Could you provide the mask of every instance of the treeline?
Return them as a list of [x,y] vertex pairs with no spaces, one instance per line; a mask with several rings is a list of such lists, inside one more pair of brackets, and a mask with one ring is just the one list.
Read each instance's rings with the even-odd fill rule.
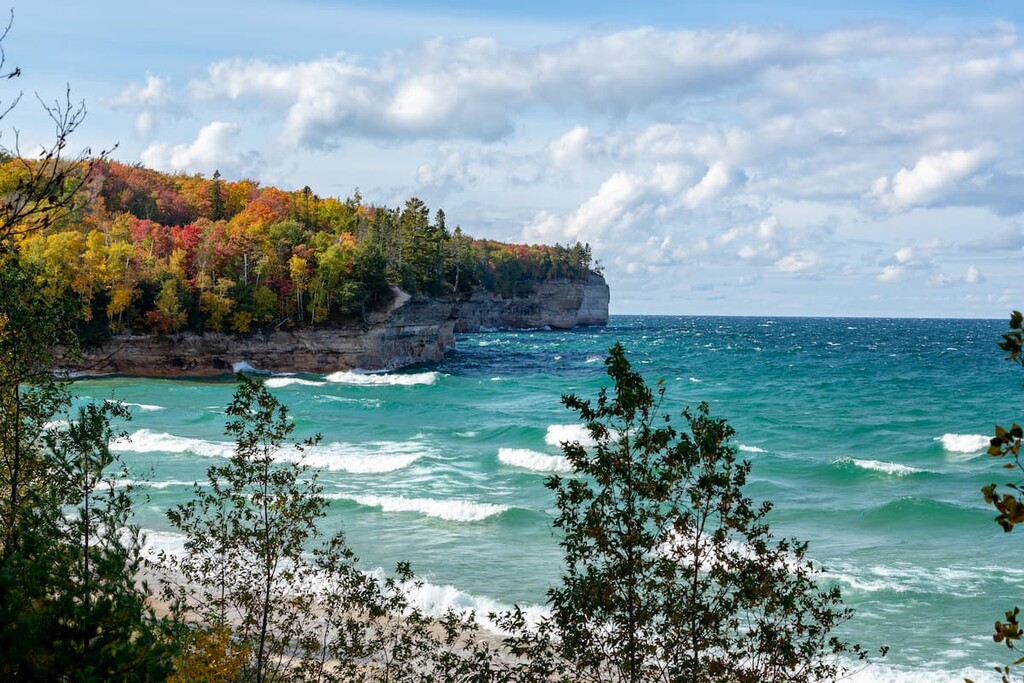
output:
[[[317,197],[308,187],[291,193],[250,180],[226,181],[219,176],[173,175],[102,159],[68,172],[62,192],[75,188],[73,204],[46,225],[18,237],[22,257],[40,271],[40,284],[51,296],[69,296],[81,304],[89,337],[121,332],[170,333],[186,330],[245,334],[259,328],[328,324],[357,320],[388,299],[392,283],[410,292],[432,295],[465,295],[479,285],[508,297],[527,294],[538,281],[585,279],[593,266],[590,245],[516,245],[472,238],[448,227],[443,209],[432,213],[420,199],[410,198],[401,209],[366,204],[358,193],[345,199]],[[11,159],[0,165],[0,192],[14,193],[35,170],[23,159]]]

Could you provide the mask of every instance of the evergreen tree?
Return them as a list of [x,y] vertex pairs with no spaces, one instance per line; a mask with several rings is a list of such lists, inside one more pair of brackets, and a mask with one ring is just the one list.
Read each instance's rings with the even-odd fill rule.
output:
[[579,477],[552,477],[546,485],[554,491],[566,566],[560,583],[548,593],[553,617],[538,630],[527,630],[520,612],[505,616],[504,625],[519,634],[510,640],[511,652],[532,662],[532,676],[567,681],[765,682],[833,680],[844,671],[838,656],[865,657],[862,649],[830,635],[831,630],[851,617],[836,588],[819,588],[804,542],[774,540],[765,519],[771,505],[757,505],[742,493],[751,465],[737,460],[729,441],[734,431],[723,421],[710,417],[706,403],[682,414],[688,430],[677,433],[661,410],[664,388],[653,392],[631,367],[618,343],[605,362],[614,387],[600,390],[596,404],[570,395],[562,403],[579,413],[595,445],[562,444]]

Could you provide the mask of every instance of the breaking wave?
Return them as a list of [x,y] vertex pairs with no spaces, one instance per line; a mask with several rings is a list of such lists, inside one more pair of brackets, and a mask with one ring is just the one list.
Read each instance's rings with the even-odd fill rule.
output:
[[545,441],[548,445],[559,446],[564,442],[571,442],[578,441],[582,446],[591,447],[595,445],[595,441],[584,426],[575,424],[567,425],[549,425],[546,432]]
[[450,521],[469,522],[480,521],[507,511],[510,506],[454,499],[442,499],[409,498],[402,496],[382,496],[374,495],[352,496],[337,494],[326,496],[350,500],[364,506],[381,508],[385,512],[416,512],[427,516]]
[[310,386],[319,387],[325,385],[325,382],[308,380],[295,377],[273,377],[265,380],[265,386],[272,388],[280,388],[293,385]]
[[928,471],[923,469],[896,463],[867,459],[862,459],[847,457],[842,457],[834,460],[832,464],[843,465],[851,465],[860,469],[878,472],[885,474],[897,476],[904,476],[926,472]]
[[948,433],[934,439],[941,442],[945,451],[956,453],[979,453],[987,449],[992,437],[982,435]]
[[325,376],[326,381],[335,383],[359,386],[397,386],[434,385],[440,377],[440,372],[432,371],[419,373],[401,374],[379,373],[364,373],[353,371],[341,371]]
[[498,460],[507,465],[536,471],[555,472],[565,472],[574,470],[571,464],[565,456],[554,456],[527,449],[501,448],[498,453]]

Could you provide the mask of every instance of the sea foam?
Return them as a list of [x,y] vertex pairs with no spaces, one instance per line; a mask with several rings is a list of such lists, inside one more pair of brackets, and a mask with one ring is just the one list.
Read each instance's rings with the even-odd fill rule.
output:
[[479,521],[502,513],[509,509],[510,506],[454,499],[437,500],[439,499],[409,498],[402,496],[382,496],[376,495],[348,496],[339,494],[327,496],[351,500],[361,505],[380,508],[385,512],[415,512],[428,516],[450,521],[469,522]]
[[943,448],[947,451],[955,453],[978,453],[987,449],[992,437],[983,435],[947,433],[933,440],[941,441]]
[[591,447],[595,445],[595,441],[587,430],[583,425],[573,424],[567,425],[548,425],[545,437],[545,441],[548,445],[559,446],[564,442],[571,442],[578,441],[583,447]]
[[905,476],[928,471],[923,469],[896,463],[867,459],[862,459],[847,457],[842,457],[834,460],[832,464],[837,464],[842,465],[849,464],[861,469],[897,476]]
[[329,382],[343,384],[359,386],[398,386],[431,385],[436,383],[441,374],[435,371],[405,374],[375,373],[364,373],[352,371],[341,371],[326,376],[325,380]]
[[507,465],[538,471],[555,472],[565,472],[574,470],[571,464],[565,456],[554,456],[527,449],[501,448],[498,453],[498,460]]
[[140,429],[128,436],[116,439],[111,444],[112,450],[123,452],[145,453],[152,452],[185,453],[213,457],[231,457],[235,451],[235,444],[231,442],[217,442],[185,437],[181,437],[162,432],[157,432],[147,429]]
[[756,453],[764,453],[768,452],[764,449],[756,446],[739,443],[737,445],[737,450],[741,452]]
[[[299,451],[289,446],[279,449],[273,456],[276,461],[298,462],[321,469],[361,474],[384,473],[406,468],[429,452],[421,442],[372,442],[367,444],[329,443],[316,446]],[[215,442],[141,429],[126,437],[115,440],[111,445],[112,450],[122,452],[145,453],[154,452],[187,453],[210,457],[232,457],[235,452],[235,444],[231,442]]]
[[293,385],[310,386],[317,387],[324,386],[326,382],[308,380],[295,377],[273,377],[265,380],[265,385],[269,388],[280,388]]
[[355,474],[375,474],[396,471],[410,466],[426,454],[425,447],[419,442],[373,442],[363,445],[340,443],[328,443],[310,448],[301,453],[294,451],[281,454],[281,459],[298,460],[310,466],[333,471],[342,471]]
[[145,412],[151,412],[164,410],[163,406],[144,404],[121,401],[120,400],[106,399],[106,403],[118,405],[130,408],[136,408]]

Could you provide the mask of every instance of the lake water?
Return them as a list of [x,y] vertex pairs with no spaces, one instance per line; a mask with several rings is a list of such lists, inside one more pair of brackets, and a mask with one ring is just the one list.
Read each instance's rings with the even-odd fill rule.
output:
[[[651,382],[664,378],[671,412],[707,400],[715,416],[727,418],[737,431],[735,446],[754,466],[748,494],[775,502],[771,520],[776,534],[811,541],[809,554],[842,589],[846,603],[857,610],[843,634],[873,649],[886,643],[892,649],[885,661],[855,676],[862,681],[926,681],[995,680],[990,667],[1012,658],[990,639],[991,623],[1024,596],[1023,538],[1001,532],[978,491],[985,484],[1006,479],[1007,471],[983,454],[994,423],[1007,424],[1022,417],[1024,371],[1004,361],[997,345],[1004,321],[613,316],[608,328],[567,331],[500,331],[458,336],[457,348],[440,365],[392,373],[272,376],[267,383],[294,416],[297,438],[322,433],[323,441],[305,460],[318,468],[331,507],[324,530],[342,529],[368,569],[408,560],[427,581],[418,598],[436,607],[542,605],[546,589],[558,578],[561,554],[551,531],[553,496],[542,486],[546,476],[567,467],[557,444],[584,433],[559,400],[564,392],[592,398],[608,381],[602,361],[613,342],[621,340],[631,361]],[[78,381],[74,391],[84,399],[115,399],[132,406],[131,441],[117,446],[134,474],[150,479],[149,499],[138,513],[154,547],[179,548],[182,540],[169,531],[163,511],[186,498],[207,467],[233,452],[222,430],[234,380],[149,380],[111,377]]]

